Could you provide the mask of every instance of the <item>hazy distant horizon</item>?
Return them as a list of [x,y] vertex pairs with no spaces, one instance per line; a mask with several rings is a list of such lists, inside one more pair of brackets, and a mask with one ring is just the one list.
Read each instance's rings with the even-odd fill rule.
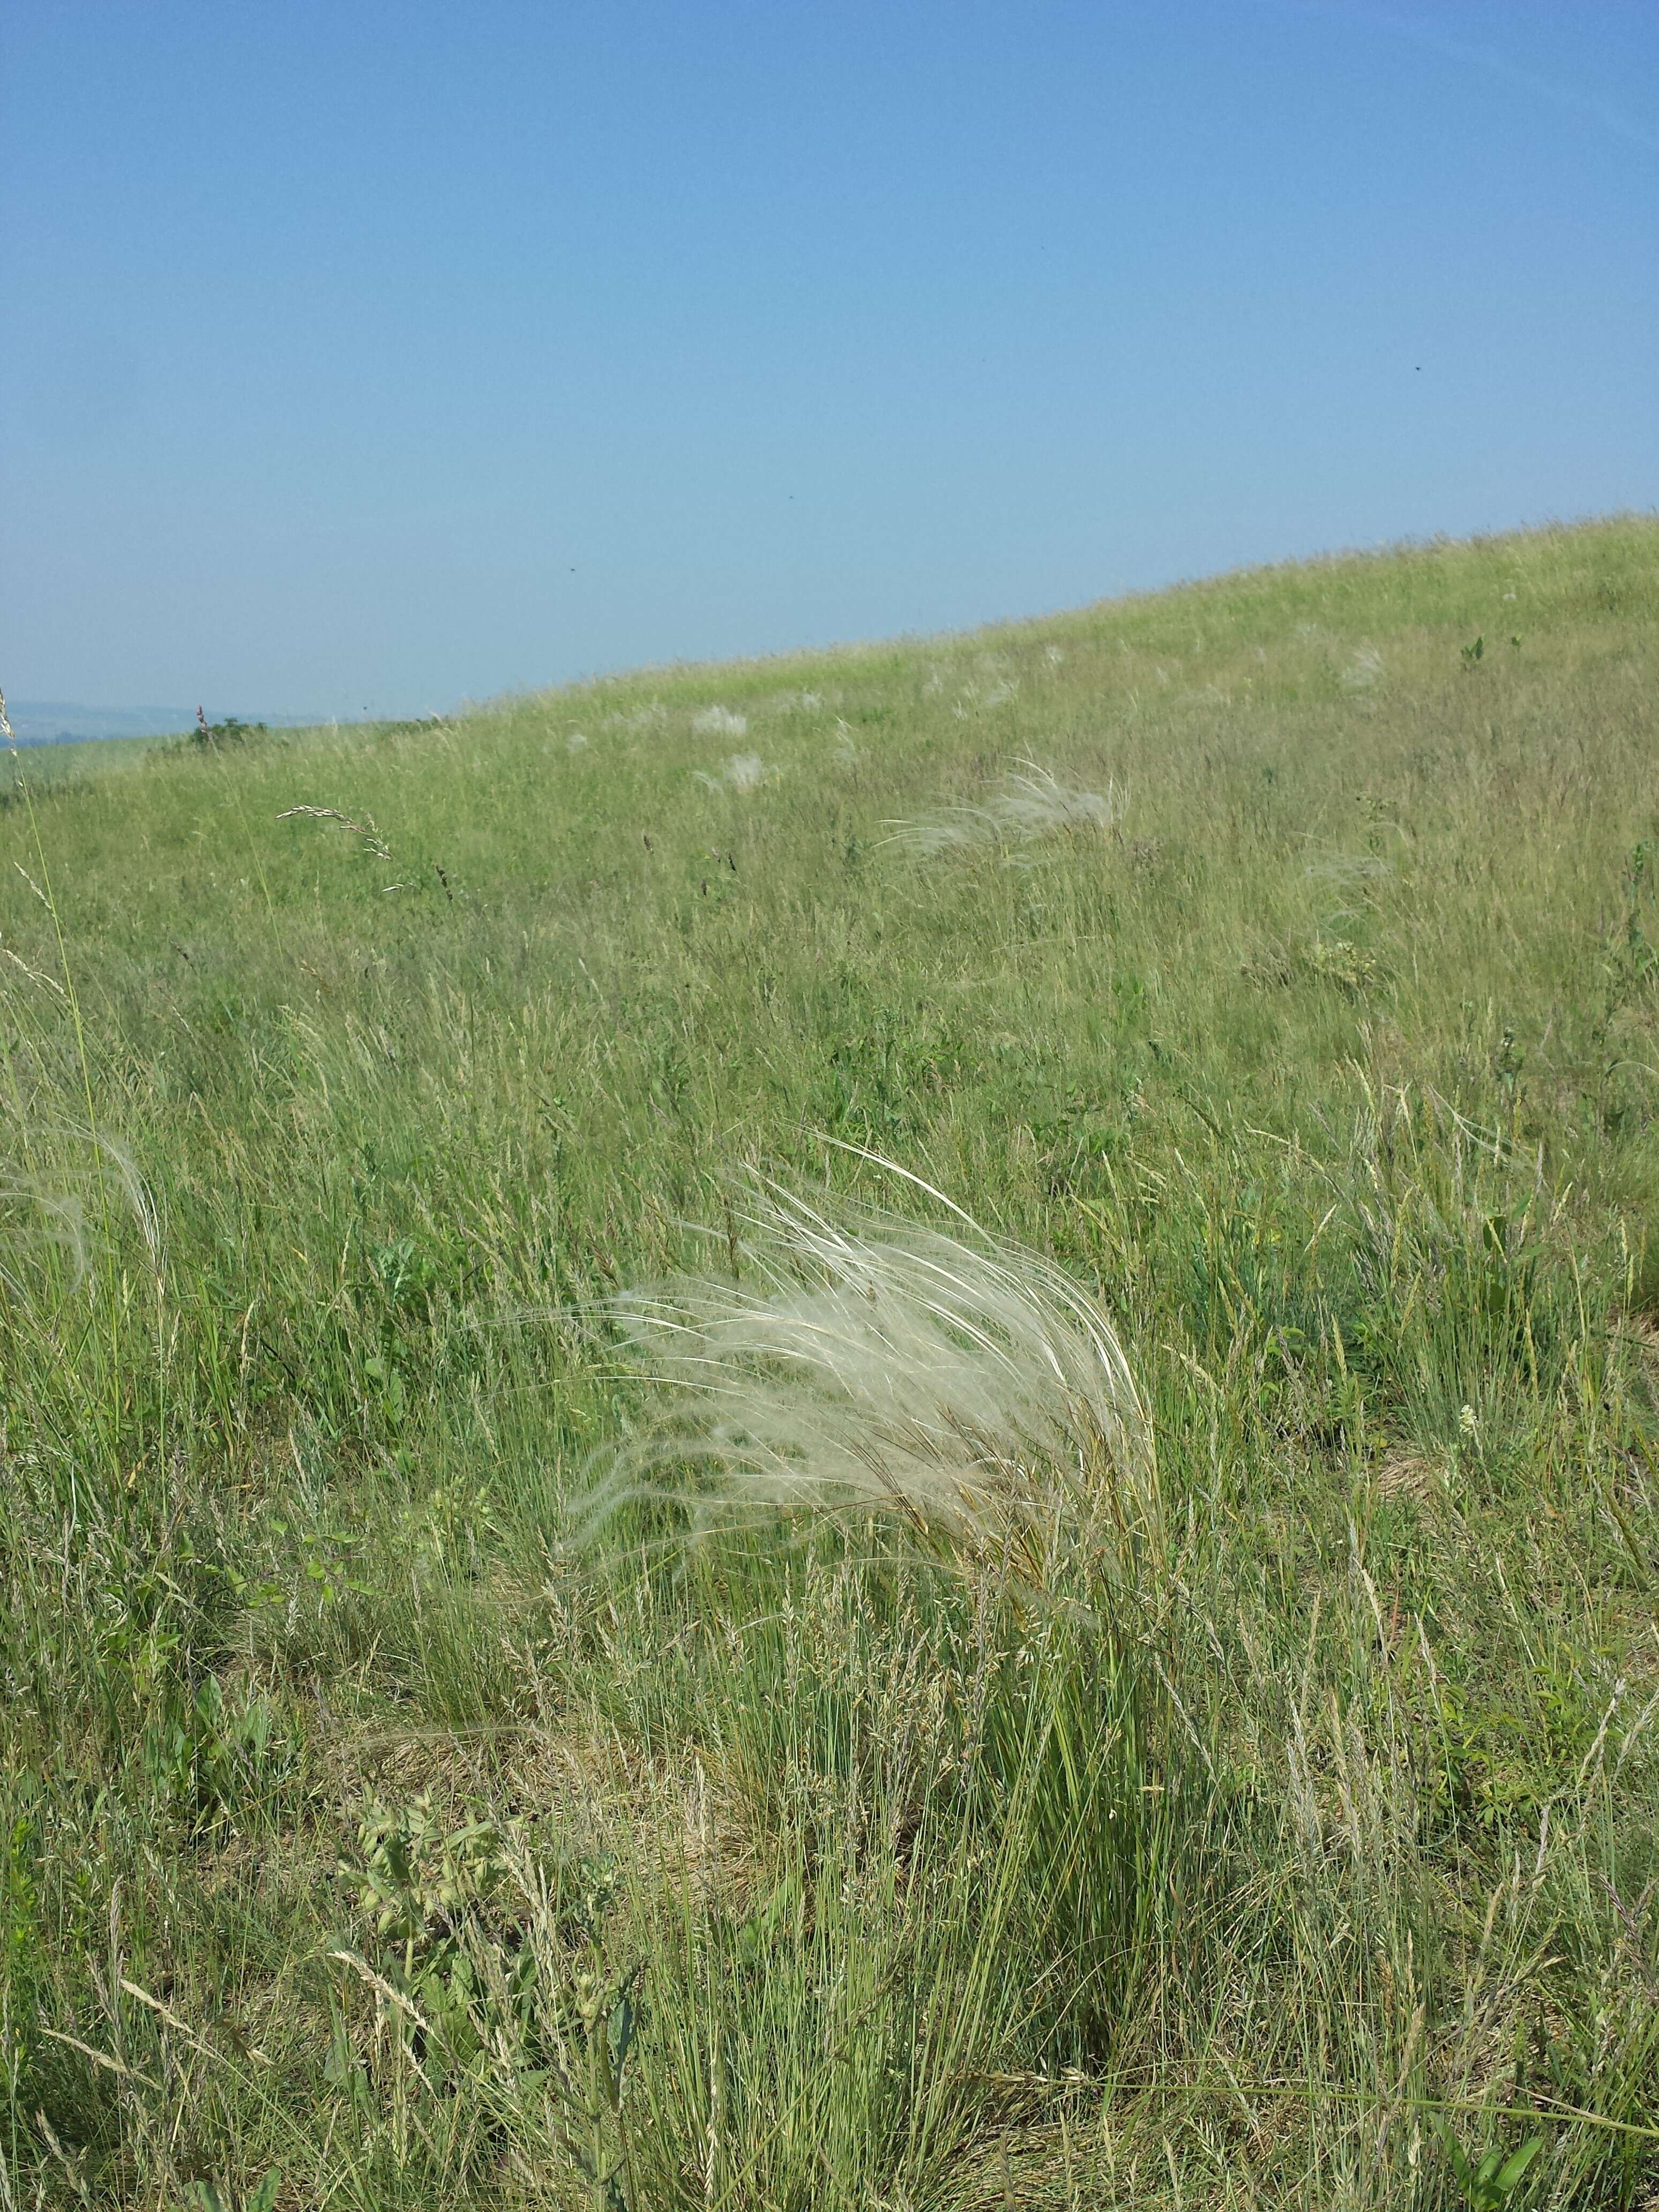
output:
[[[167,737],[185,733],[196,726],[196,706],[109,708],[64,701],[7,700],[7,714],[19,744],[30,745],[121,738]],[[264,722],[271,726],[307,726],[341,718],[327,714],[302,714],[205,707],[210,720],[220,720],[231,714],[246,722]]]

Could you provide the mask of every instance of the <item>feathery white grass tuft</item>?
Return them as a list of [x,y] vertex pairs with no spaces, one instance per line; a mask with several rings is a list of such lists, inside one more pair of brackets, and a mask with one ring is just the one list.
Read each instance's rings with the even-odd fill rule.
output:
[[1152,1497],[1152,1433],[1113,1322],[1097,1302],[1049,1259],[984,1233],[958,1208],[962,1233],[946,1233],[893,1213],[756,1181],[718,1240],[723,1269],[619,1297],[605,1310],[625,1338],[634,1367],[659,1386],[640,1427],[607,1453],[588,1503],[595,1522],[629,1499],[674,1498],[702,1525],[788,1509],[878,1515],[968,1548],[1032,1534],[1063,1504],[1144,1521]]
[[884,843],[925,860],[954,852],[989,846],[1000,847],[1013,859],[1021,848],[1059,832],[1109,829],[1121,817],[1124,796],[1113,781],[1102,793],[1060,783],[1051,772],[1027,761],[1019,763],[1028,773],[1009,775],[1001,791],[983,805],[958,805],[944,807],[915,820],[891,823]]
[[[89,1243],[83,1202],[77,1194],[57,1189],[38,1177],[0,1176],[0,1279],[19,1299],[27,1299],[27,1291],[9,1263],[15,1249],[32,1244],[55,1247],[67,1255],[76,1289],[87,1274]],[[14,1206],[29,1211],[36,1218],[24,1229],[16,1229],[5,1218]]]
[[751,791],[775,775],[757,753],[746,753],[730,757],[724,764],[719,775],[712,776],[702,771],[694,771],[696,781],[705,788],[714,791],[727,790],[741,793]]
[[[103,1240],[89,1225],[94,1211],[109,1224],[111,1198],[119,1198],[134,1221],[154,1272],[161,1268],[161,1226],[155,1200],[130,1152],[108,1134],[66,1124],[38,1133],[34,1149],[49,1148],[54,1156],[51,1171],[15,1175],[0,1172],[0,1279],[17,1287],[5,1259],[31,1243],[57,1248],[67,1255],[76,1287],[85,1279],[94,1255],[103,1249]],[[13,1207],[33,1217],[39,1225],[32,1231],[7,1224],[4,1218]]]
[[690,726],[696,734],[740,738],[747,733],[748,723],[744,715],[729,710],[719,704],[713,704],[693,716]]

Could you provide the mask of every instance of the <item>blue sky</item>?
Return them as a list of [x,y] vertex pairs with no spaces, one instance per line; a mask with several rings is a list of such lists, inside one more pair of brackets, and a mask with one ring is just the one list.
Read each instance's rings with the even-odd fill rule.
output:
[[754,652],[1030,613],[1259,558],[1659,503],[1659,8],[1632,5],[1103,4],[467,0],[10,2],[0,29],[0,680],[13,695],[121,704],[205,699],[210,712],[409,712],[641,662]]

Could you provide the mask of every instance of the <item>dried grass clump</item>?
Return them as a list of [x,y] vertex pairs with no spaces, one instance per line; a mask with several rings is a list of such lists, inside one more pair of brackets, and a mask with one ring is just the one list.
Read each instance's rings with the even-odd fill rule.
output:
[[1408,1498],[1421,1503],[1445,1496],[1454,1464],[1444,1458],[1437,1459],[1416,1451],[1400,1451],[1389,1455],[1377,1469],[1375,1479],[1377,1494],[1383,1498]]
[[1064,785],[1048,769],[1022,761],[1025,774],[1010,773],[1000,792],[983,805],[963,804],[944,807],[915,820],[893,822],[884,843],[921,859],[933,859],[957,851],[988,847],[1001,847],[1008,859],[1017,861],[1023,848],[1061,831],[1109,830],[1121,817],[1124,798],[1115,781],[1109,781],[1103,793]]
[[882,1515],[931,1537],[971,1548],[1031,1537],[1064,1505],[1106,1508],[1123,1525],[1151,1507],[1153,1462],[1149,1427],[1120,1339],[1102,1308],[1049,1259],[988,1235],[962,1213],[963,1234],[950,1234],[879,1210],[756,1182],[720,1238],[726,1268],[618,1297],[606,1310],[626,1340],[634,1367],[659,1387],[641,1425],[609,1453],[589,1503],[595,1521],[631,1499],[671,1498],[689,1506],[697,1524],[793,1510]]

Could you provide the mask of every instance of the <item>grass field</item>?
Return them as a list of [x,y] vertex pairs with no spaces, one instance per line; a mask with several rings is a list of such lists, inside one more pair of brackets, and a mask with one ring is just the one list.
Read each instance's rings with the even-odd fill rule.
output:
[[605,681],[445,721],[159,750],[43,781],[22,756],[3,798],[5,1149],[0,1281],[0,2203],[222,2207],[1639,2207],[1659,2197],[1659,529],[1643,519],[1260,571],[985,634]]

